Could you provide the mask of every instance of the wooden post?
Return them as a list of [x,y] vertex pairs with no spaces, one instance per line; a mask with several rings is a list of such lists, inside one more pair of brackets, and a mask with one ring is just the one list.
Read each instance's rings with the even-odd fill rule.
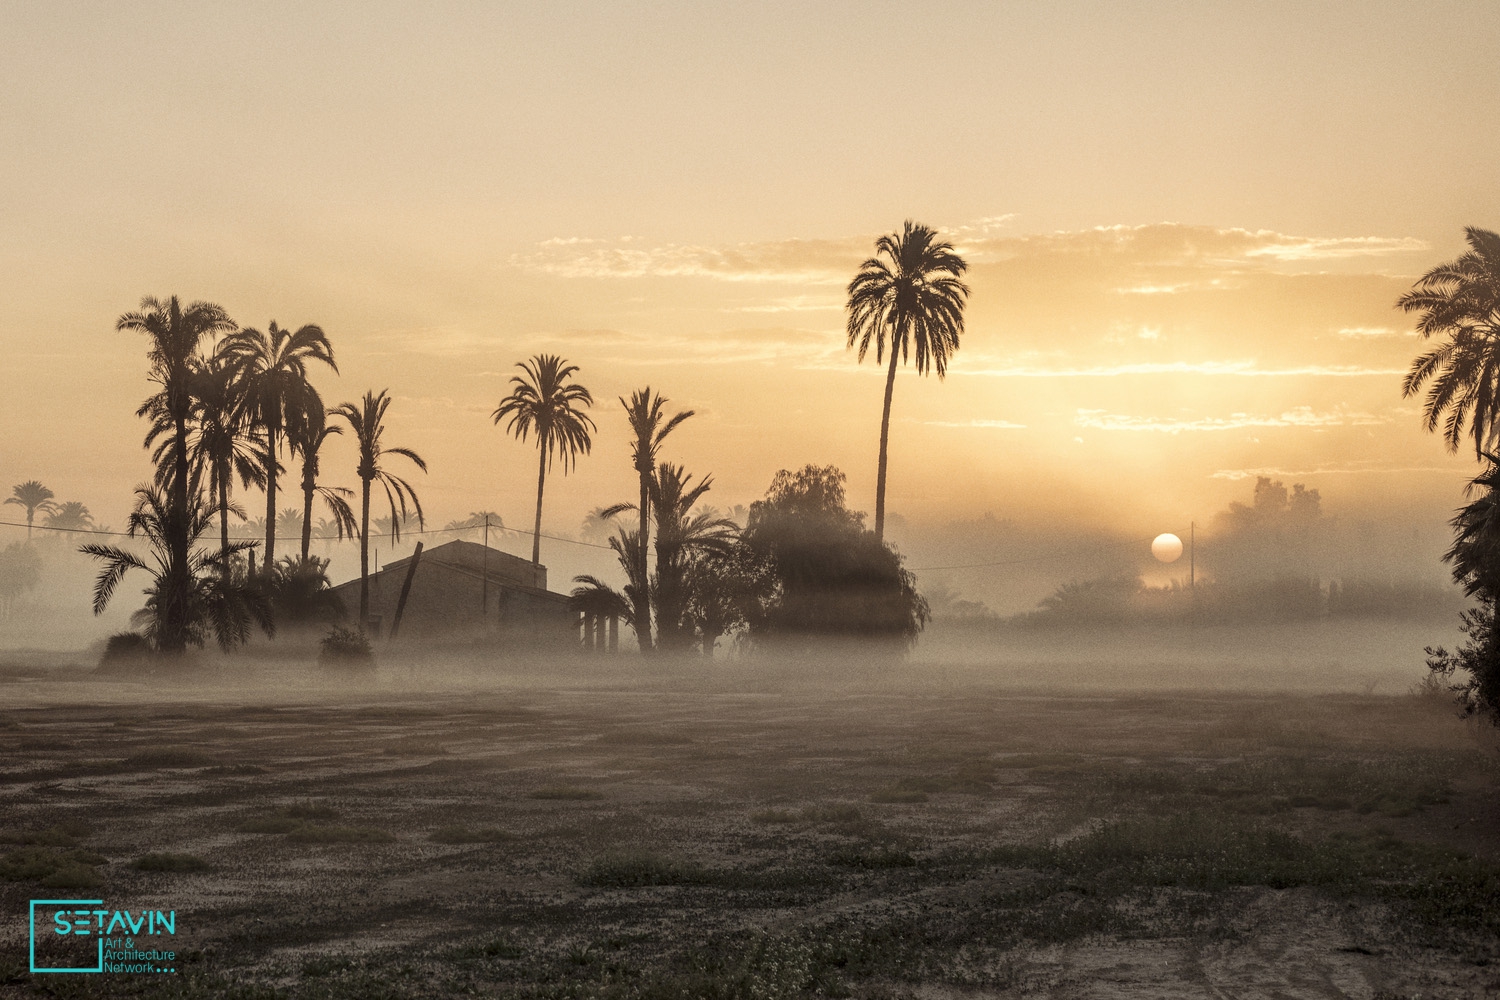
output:
[[423,543],[419,540],[416,545],[403,583],[389,636],[388,643],[393,643],[396,639],[406,603],[423,548]]

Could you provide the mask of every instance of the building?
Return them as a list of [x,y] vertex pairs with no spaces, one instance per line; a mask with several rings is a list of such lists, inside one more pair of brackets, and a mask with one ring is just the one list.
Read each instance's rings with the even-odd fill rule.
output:
[[[385,638],[396,627],[399,638],[433,642],[491,640],[498,646],[542,647],[571,650],[579,649],[581,620],[567,596],[547,591],[547,569],[520,558],[474,542],[455,540],[420,551],[398,625],[397,610],[414,556],[392,561],[369,576],[369,619],[365,629],[372,638]],[[345,608],[357,616],[360,600],[360,580],[356,578],[333,588]]]

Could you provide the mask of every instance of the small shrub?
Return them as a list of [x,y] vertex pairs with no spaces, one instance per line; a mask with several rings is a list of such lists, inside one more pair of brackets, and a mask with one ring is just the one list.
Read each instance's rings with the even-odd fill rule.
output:
[[358,843],[385,843],[397,839],[387,831],[364,827],[330,826],[319,826],[302,824],[288,832],[288,839],[298,843],[313,844]]
[[372,647],[362,629],[335,625],[322,640],[318,661],[322,666],[351,669],[374,668],[374,655]]
[[655,886],[703,884],[709,876],[697,865],[676,861],[649,851],[637,850],[613,853],[595,859],[576,879],[579,885],[600,888],[633,888]]
[[202,872],[210,870],[210,865],[202,859],[193,855],[173,853],[148,853],[133,862],[132,867],[139,871],[158,872]]
[[140,633],[128,631],[111,635],[107,640],[99,662],[98,669],[103,672],[126,671],[143,668],[151,663],[155,655],[149,640]]
[[875,803],[888,804],[910,804],[927,802],[929,798],[925,792],[918,790],[897,787],[880,790],[871,795],[870,801]]
[[472,829],[457,824],[438,829],[431,834],[429,839],[436,843],[457,844],[496,843],[513,839],[511,834],[495,828],[486,828]]

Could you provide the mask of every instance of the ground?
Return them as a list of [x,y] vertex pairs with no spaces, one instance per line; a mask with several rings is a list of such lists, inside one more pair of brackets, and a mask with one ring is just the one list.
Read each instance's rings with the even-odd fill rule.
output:
[[[414,670],[384,668],[374,681],[338,681],[258,666],[263,687],[204,677],[131,682],[11,668],[0,696],[0,997],[447,997],[1474,997],[1500,994],[1500,792],[1494,741],[1432,699],[1403,694],[1052,690],[995,685],[976,673],[878,669],[833,684],[809,682],[795,671],[643,674],[624,662],[547,675],[457,674],[436,685]],[[30,974],[26,958],[28,899],[101,898],[109,908],[176,911],[174,973]]]

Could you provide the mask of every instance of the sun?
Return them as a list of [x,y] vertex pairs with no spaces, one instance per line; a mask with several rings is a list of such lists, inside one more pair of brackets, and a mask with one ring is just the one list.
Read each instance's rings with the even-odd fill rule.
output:
[[1173,563],[1181,556],[1184,547],[1180,538],[1173,533],[1164,533],[1159,535],[1152,541],[1151,550],[1154,557],[1162,563]]

